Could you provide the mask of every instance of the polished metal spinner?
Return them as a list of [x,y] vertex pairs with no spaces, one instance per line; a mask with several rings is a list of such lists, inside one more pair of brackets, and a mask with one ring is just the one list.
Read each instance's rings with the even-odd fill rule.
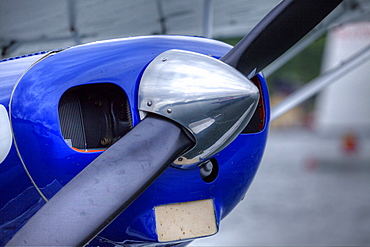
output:
[[148,111],[168,118],[178,123],[191,133],[195,141],[195,145],[175,161],[175,165],[185,166],[198,163],[211,157],[220,151],[236,138],[249,122],[257,106],[259,98],[258,88],[248,79],[234,68],[213,57],[182,50],[168,50],[155,58],[148,66],[144,72],[139,87],[139,105],[140,115],[143,119]]

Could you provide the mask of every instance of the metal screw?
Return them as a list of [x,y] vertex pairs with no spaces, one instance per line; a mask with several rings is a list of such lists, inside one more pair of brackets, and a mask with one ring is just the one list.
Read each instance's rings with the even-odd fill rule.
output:
[[183,161],[183,159],[184,158],[180,157],[178,159],[179,162]]
[[168,61],[167,60],[167,58],[162,58],[162,62]]
[[102,104],[101,100],[97,99],[97,101],[96,99],[94,103],[96,107],[101,107],[102,105]]
[[151,106],[152,104],[151,100],[150,102],[149,100],[147,103],[147,106]]
[[167,109],[167,113],[172,113],[172,109],[168,108],[170,109]]
[[102,137],[100,141],[101,145],[105,146],[109,144],[110,144],[111,141],[109,137]]

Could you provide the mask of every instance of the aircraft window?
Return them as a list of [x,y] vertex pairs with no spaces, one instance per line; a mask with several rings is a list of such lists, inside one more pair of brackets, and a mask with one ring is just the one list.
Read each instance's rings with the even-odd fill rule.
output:
[[130,109],[125,92],[119,87],[113,84],[107,83],[91,84],[74,87],[66,91],[62,96],[59,102],[58,110],[59,116],[59,120],[63,137],[69,146],[75,149],[83,150],[92,149],[104,149],[110,146],[128,132],[132,127]]
[[261,84],[257,76],[256,76],[251,79],[254,84],[258,87],[260,94],[260,96],[257,108],[255,112],[250,121],[246,127],[242,132],[242,134],[255,133],[262,131],[265,125],[265,108],[262,93],[262,89]]

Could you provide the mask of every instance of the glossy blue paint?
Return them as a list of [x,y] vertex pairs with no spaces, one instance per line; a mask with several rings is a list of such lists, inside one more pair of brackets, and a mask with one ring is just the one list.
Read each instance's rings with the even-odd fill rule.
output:
[[[15,87],[10,102],[10,111],[15,140],[21,157],[29,173],[46,198],[49,198],[102,152],[89,153],[75,151],[66,144],[61,133],[58,116],[58,103],[63,93],[73,86],[98,83],[110,83],[120,86],[128,96],[134,125],[139,122],[137,103],[137,92],[140,79],[147,64],[159,54],[170,49],[180,49],[220,57],[232,48],[221,42],[203,38],[182,36],[149,36],[92,43],[71,48],[50,55],[33,65],[23,76]],[[267,137],[269,117],[269,103],[266,83],[262,75],[258,75],[261,84],[265,106],[265,127],[260,133],[242,134],[224,150],[214,157],[219,165],[219,174],[213,182],[207,183],[200,177],[199,169],[186,170],[170,167],[132,204],[95,239],[91,244],[99,244],[99,239],[107,239],[118,242],[156,242],[157,238],[155,226],[154,207],[159,205],[213,198],[218,223],[242,200],[256,172],[262,157]],[[7,185],[14,186],[17,182],[24,183],[21,190],[8,192],[5,185],[0,184],[1,194],[8,194],[0,207],[30,188],[34,189],[29,181],[13,146],[11,153],[0,166],[1,180],[6,175],[1,169],[15,167],[19,172]],[[7,88],[7,93],[1,94],[0,103],[8,104],[10,95],[16,80],[15,76],[5,84],[0,83],[0,87]],[[19,72],[29,66],[19,66],[16,74],[20,77]]]
[[24,57],[20,57],[13,59],[0,60],[0,104],[2,104],[8,109],[9,102],[11,93],[15,85],[25,71],[35,62],[43,56],[42,54],[34,54],[29,56]]
[[[24,169],[15,149],[14,145],[13,145],[7,157],[0,165],[0,246],[7,242],[17,229],[23,225],[35,211],[37,211],[43,204],[42,198],[32,184]],[[15,85],[22,75],[27,69],[32,64],[43,56],[42,54],[34,54],[26,56],[9,59],[0,60],[0,102],[8,111],[9,107],[8,107],[12,91]]]

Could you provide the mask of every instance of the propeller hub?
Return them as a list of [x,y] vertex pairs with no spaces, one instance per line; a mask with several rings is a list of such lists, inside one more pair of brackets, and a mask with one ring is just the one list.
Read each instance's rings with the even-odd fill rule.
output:
[[186,166],[200,162],[216,154],[233,141],[249,122],[256,108],[259,97],[259,90],[250,80],[234,68],[212,57],[192,52],[179,50],[169,50],[156,57],[145,70],[140,83],[139,92],[139,108],[142,119],[148,111],[168,118],[178,123],[188,131],[195,141],[195,145],[175,161],[174,165]]

